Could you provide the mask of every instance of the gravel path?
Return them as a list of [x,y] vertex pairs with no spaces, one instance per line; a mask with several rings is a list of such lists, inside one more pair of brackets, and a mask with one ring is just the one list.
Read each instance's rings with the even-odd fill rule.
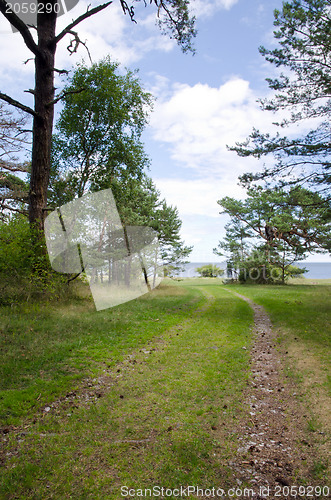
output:
[[[260,487],[270,487],[270,494],[265,496],[257,494],[254,498],[286,498],[287,487],[301,486],[302,492],[305,485],[321,485],[321,481],[315,480],[312,474],[313,463],[320,457],[315,456],[313,440],[308,431],[308,417],[298,401],[295,387],[284,373],[281,353],[276,342],[276,335],[272,328],[271,322],[263,307],[256,304],[246,297],[236,293],[237,296],[248,302],[254,313],[254,339],[251,351],[251,370],[252,374],[244,398],[244,404],[247,409],[247,417],[238,430],[240,447],[238,447],[236,459],[230,464],[237,479],[238,484],[248,484],[257,492],[263,491]],[[310,494],[304,494],[297,498],[321,498],[315,491]],[[280,495],[275,494],[280,491]]]

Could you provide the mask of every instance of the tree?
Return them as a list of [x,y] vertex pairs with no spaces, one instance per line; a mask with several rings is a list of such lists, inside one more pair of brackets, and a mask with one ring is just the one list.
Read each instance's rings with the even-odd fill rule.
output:
[[187,258],[193,250],[193,246],[186,246],[180,236],[180,230],[183,222],[180,220],[177,207],[167,205],[165,199],[161,200],[159,209],[156,213],[156,229],[159,235],[159,240],[161,252],[161,257],[165,267],[165,272],[168,276],[183,270],[183,266],[188,262]]
[[306,184],[317,189],[322,193],[327,194],[331,180],[330,169],[330,140],[331,52],[331,37],[330,0],[293,0],[284,2],[281,10],[274,10],[275,24],[274,38],[280,43],[273,51],[260,46],[260,53],[273,65],[287,70],[277,78],[267,78],[269,87],[276,92],[272,99],[260,100],[262,109],[269,111],[290,110],[290,116],[277,124],[281,129],[292,124],[307,120],[313,127],[310,132],[301,137],[293,138],[278,134],[274,137],[255,129],[244,143],[239,143],[229,149],[236,151],[241,157],[253,156],[258,158],[269,155],[276,157],[276,164],[257,174],[246,174],[240,178],[247,187],[253,180],[264,179],[278,180],[281,186]]
[[306,270],[293,265],[294,262],[300,260],[304,257],[297,254],[284,245],[276,248],[267,246],[265,243],[261,245],[257,245],[248,253],[240,264],[239,273],[237,279],[242,283],[272,284],[277,283],[285,284],[288,279],[292,277],[296,277],[306,272]]
[[[331,250],[330,222],[330,211],[331,207],[321,203],[321,195],[300,187],[293,188],[290,192],[279,189],[264,189],[259,186],[247,190],[248,197],[243,201],[225,197],[217,202],[223,209],[222,213],[226,213],[231,217],[232,226],[240,221],[247,232],[245,236],[251,238],[255,236],[257,242],[253,249],[246,250],[245,255],[238,256],[238,242],[235,237],[238,233],[227,233],[228,239],[220,243],[219,248],[232,249],[234,253],[235,267],[239,272],[239,279],[246,280],[250,270],[257,270],[262,281],[269,282],[277,278],[284,283],[287,271],[292,264],[303,259],[310,252],[325,252]],[[281,271],[280,277],[275,275],[274,269]]]
[[[42,230],[47,206],[47,194],[51,165],[51,147],[54,110],[55,104],[66,95],[62,92],[55,96],[54,77],[55,72],[63,73],[64,71],[55,68],[55,55],[58,44],[68,35],[73,36],[67,50],[71,53],[77,51],[79,46],[82,42],[74,28],[86,19],[102,11],[112,4],[112,0],[92,8],[88,7],[86,12],[68,24],[60,33],[56,34],[56,24],[59,7],[57,0],[39,0],[38,5],[38,12],[36,24],[36,41],[30,31],[28,24],[12,11],[6,0],[0,0],[0,11],[3,15],[20,34],[25,44],[34,57],[35,71],[35,88],[31,91],[34,96],[34,108],[27,106],[4,93],[0,92],[0,98],[11,105],[27,113],[33,117],[33,129],[32,154],[29,199],[29,219],[31,225],[36,225]],[[154,0],[153,3],[157,9],[159,17],[159,24],[162,30],[167,33],[177,41],[184,51],[192,50],[191,41],[196,33],[194,27],[194,18],[190,17],[188,9],[188,0]],[[128,14],[132,21],[136,20],[133,6],[129,6],[125,0],[119,0],[125,14]]]
[[26,174],[29,169],[29,164],[19,162],[16,156],[17,153],[28,146],[27,132],[25,128],[26,124],[26,118],[21,114],[14,115],[10,109],[0,102],[0,210],[1,218],[4,219],[11,212],[17,212],[26,213],[26,208],[25,203],[27,202],[28,194],[28,185],[17,174]]
[[325,252],[331,249],[330,222],[331,205],[327,207],[320,202],[322,198],[319,194],[300,187],[293,188],[289,193],[281,189],[264,189],[259,186],[247,190],[248,195],[245,201],[241,201],[226,197],[217,202],[225,210],[221,213],[226,213],[242,222],[257,236],[263,239],[270,247],[275,246],[280,242],[285,243],[290,247],[305,252]]
[[209,264],[196,268],[196,272],[197,272],[203,277],[209,277],[211,278],[221,276],[224,274],[224,270],[215,265],[212,264]]
[[[149,165],[149,160],[145,153],[140,138],[151,102],[151,96],[142,89],[139,81],[134,73],[128,72],[124,75],[117,74],[118,65],[106,59],[88,68],[83,64],[79,65],[65,89],[65,104],[57,124],[58,133],[54,140],[53,156],[49,194],[49,199],[55,207],[68,202],[90,191],[95,192],[105,189],[111,188],[123,226],[146,226],[157,230],[163,263],[174,268],[182,265],[192,249],[184,245],[179,234],[181,224],[177,209],[168,205],[160,196],[151,179],[142,170]],[[86,91],[77,92],[80,88]]]
[[166,273],[171,270],[173,272],[182,269],[183,265],[187,262],[187,258],[191,252],[193,247],[186,246],[182,240],[180,235],[180,231],[182,223],[179,217],[177,208],[168,205],[165,199],[162,199],[160,193],[156,188],[152,180],[145,174],[133,176],[130,172],[124,170],[113,176],[97,178],[91,186],[92,191],[97,191],[104,189],[111,188],[122,223],[124,227],[131,226],[147,226],[157,231],[160,249],[160,254]]
[[[102,178],[110,179],[121,170],[125,169],[133,175],[140,173],[149,163],[140,139],[152,102],[151,95],[142,89],[139,79],[130,70],[123,75],[118,74],[118,63],[112,63],[107,56],[105,59],[88,67],[84,64],[79,65],[64,88],[64,106],[56,126],[58,132],[53,139],[53,149],[50,185],[50,197],[52,197],[52,189],[56,197],[61,193],[70,198],[74,194],[80,198],[88,190],[91,183],[100,184]],[[65,187],[62,181],[65,177]]]
[[225,256],[227,260],[227,274],[229,278],[237,279],[243,262],[248,254],[249,246],[246,240],[252,237],[252,232],[246,228],[240,220],[234,217],[232,217],[231,221],[225,226],[226,234],[224,239],[218,243],[218,247],[213,249],[214,253],[219,256]]

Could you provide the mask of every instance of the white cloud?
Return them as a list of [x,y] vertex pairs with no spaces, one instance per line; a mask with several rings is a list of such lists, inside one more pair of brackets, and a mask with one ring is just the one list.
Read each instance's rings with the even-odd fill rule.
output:
[[[152,51],[167,53],[176,48],[176,41],[162,35],[155,24],[157,9],[152,6],[144,7],[143,3],[135,5],[135,13],[137,24],[132,23],[128,15],[124,14],[119,2],[112,4],[103,11],[87,19],[74,28],[79,34],[81,40],[87,43],[93,61],[97,61],[109,54],[113,60],[117,60],[124,65],[128,65],[136,63]],[[3,89],[10,87],[14,96],[24,88],[32,87],[34,70],[33,63],[23,64],[32,54],[26,47],[20,35],[12,32],[10,25],[4,17],[0,15],[0,35],[1,39],[0,50],[0,68],[3,74],[2,83]],[[78,52],[69,57],[67,47],[72,36],[68,34],[58,45],[56,60],[57,68],[68,69],[82,59],[88,60],[88,54],[84,47],[80,46]],[[213,0],[207,1],[195,0],[195,4],[198,14],[209,15],[219,9],[228,9],[239,0]],[[86,11],[89,5],[94,6],[100,3],[96,0],[88,1],[80,0],[78,4],[69,12],[58,19],[57,28],[57,34],[70,22]]]
[[[201,175],[214,175],[223,177],[230,169],[233,180],[242,172],[258,166],[257,160],[247,159],[240,159],[235,153],[227,151],[227,145],[233,145],[238,141],[243,141],[249,134],[254,126],[265,131],[273,130],[274,126],[270,123],[273,117],[266,113],[261,111],[257,102],[257,97],[251,89],[248,82],[238,77],[233,77],[218,88],[213,88],[206,84],[199,83],[193,86],[185,84],[175,84],[172,88],[172,95],[164,99],[159,98],[156,104],[154,112],[151,117],[150,124],[155,140],[168,144],[173,160]],[[161,87],[165,87],[165,81],[161,79],[158,83]]]
[[[118,60],[124,64],[128,64],[137,59],[136,48],[134,50],[131,43],[131,37],[125,35],[126,30],[133,27],[129,23],[131,22],[128,17],[124,15],[120,5],[116,4],[112,4],[103,11],[98,13],[79,24],[75,29],[79,34],[80,39],[86,43],[93,61],[97,61],[110,53],[113,60]],[[57,65],[61,67],[66,68],[71,65],[82,59],[88,60],[88,55],[86,50],[82,45],[76,53],[69,57],[67,47],[72,36],[68,34],[59,44],[57,52]],[[66,15],[59,18],[57,30],[58,33],[73,19],[85,12],[90,2],[80,1],[75,8]]]
[[[137,62],[152,51],[169,52],[176,46],[176,42],[162,35],[160,31],[155,25],[156,9],[137,6],[137,24],[133,23],[128,16],[124,14],[119,2],[112,4],[104,10],[80,23],[74,30],[78,32],[80,39],[86,43],[93,61],[97,61],[109,54],[113,60],[119,61],[122,65],[129,65]],[[4,17],[0,15],[0,69],[5,78],[1,79],[3,88],[10,86],[14,92],[18,89],[32,87],[33,83],[34,66],[32,62],[26,65],[22,63],[33,56],[25,45],[19,33],[12,33],[10,25]],[[68,69],[82,59],[89,60],[88,54],[85,48],[81,45],[76,53],[70,56],[67,47],[73,36],[69,34],[58,45],[56,56],[56,67],[63,69]],[[59,18],[57,24],[57,34],[74,19],[85,12],[90,4],[94,6],[101,3],[95,0],[89,1],[80,0],[74,9]],[[35,36],[33,29],[31,34]]]
[[[129,65],[137,62],[146,56],[151,51],[169,52],[176,46],[176,42],[162,35],[155,22],[156,16],[156,9],[152,7],[146,8],[142,5],[135,6],[135,17],[138,23],[133,23],[128,15],[124,14],[119,2],[112,4],[103,11],[85,20],[76,28],[81,39],[87,43],[93,61],[97,61],[109,54],[113,60],[117,60],[124,65]],[[57,57],[64,68],[82,58],[89,59],[84,47],[80,47],[78,53],[69,58],[66,48],[68,44],[63,42],[59,47]],[[77,6],[69,13],[73,19],[85,12],[90,2],[80,0]],[[69,22],[68,16],[59,17],[58,31]],[[91,6],[101,3],[94,0]],[[66,40],[71,38],[67,35]]]
[[[218,240],[224,236],[224,225],[227,221],[225,216],[219,216],[220,209],[216,201],[223,197],[245,198],[245,192],[238,184],[238,176],[246,172],[262,171],[262,162],[268,165],[274,159],[264,158],[261,162],[253,158],[241,158],[227,149],[226,145],[244,141],[254,127],[274,135],[277,128],[271,122],[280,121],[282,117],[261,110],[257,101],[257,96],[250,87],[249,82],[237,77],[232,77],[217,88],[204,84],[198,83],[192,86],[178,83],[172,85],[164,78],[157,76],[154,88],[158,95],[158,99],[150,121],[151,133],[155,141],[168,148],[173,165],[169,170],[174,178],[165,177],[153,178],[168,203],[175,205],[183,222],[182,235],[188,245],[194,244],[195,248],[192,260],[209,260],[213,258],[212,249],[217,246]],[[283,132],[288,136],[306,133],[312,125],[311,121]]]
[[193,15],[194,15],[198,18],[209,17],[215,14],[216,10],[221,10],[223,9],[228,10],[239,1],[237,0],[208,0],[210,1],[202,0],[190,0],[190,9]]
[[238,186],[234,179],[230,176],[225,176],[224,179],[207,178],[201,179],[179,179],[157,178],[153,179],[157,187],[165,198],[168,204],[176,205],[181,215],[195,215],[213,217],[218,217],[220,208],[216,201],[223,197],[228,196],[239,198],[244,198],[244,190]]
[[[235,76],[216,88],[200,83],[193,86],[177,83],[171,86],[167,80],[159,76],[155,80],[154,90],[159,97],[150,121],[151,133],[156,141],[165,145],[169,148],[171,158],[178,167],[186,167],[186,173],[179,169],[176,178],[154,178],[155,183],[168,203],[175,205],[183,222],[182,235],[188,245],[195,245],[193,260],[213,260],[212,248],[216,247],[220,238],[224,236],[224,226],[227,217],[218,215],[221,209],[217,202],[221,197],[230,196],[236,198],[245,198],[245,192],[238,184],[238,176],[248,171],[261,170],[260,162],[252,158],[239,158],[236,153],[228,151],[226,144],[234,145],[236,141],[243,141],[249,134],[253,126],[261,126],[262,130],[269,129],[271,117],[261,111],[257,102],[257,98],[247,81]],[[176,171],[172,170],[172,175],[176,175]]]
[[194,251],[190,258],[192,261],[219,260],[221,259],[213,256],[212,249],[218,245],[218,240],[224,236],[224,224],[228,221],[228,217],[224,215],[220,215],[221,208],[216,202],[221,198],[227,196],[232,196],[239,199],[245,197],[245,192],[242,188],[238,186],[234,178],[230,174],[218,180],[213,177],[191,180],[179,178],[180,179],[156,178],[153,179],[162,196],[166,199],[167,203],[177,207],[182,221],[182,225],[181,236],[187,245],[194,245]]
[[0,14],[0,60],[1,82],[1,91],[5,93],[10,93],[11,96],[19,99],[26,104],[32,105],[32,98],[23,92],[24,89],[28,89],[34,86],[34,66],[33,61],[26,62],[33,55],[25,45],[20,34],[12,32],[10,25],[4,17]]

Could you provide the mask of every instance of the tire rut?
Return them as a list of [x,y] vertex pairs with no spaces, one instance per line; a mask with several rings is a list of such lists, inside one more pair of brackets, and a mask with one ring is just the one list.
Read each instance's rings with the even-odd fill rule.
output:
[[[254,321],[253,344],[251,350],[251,377],[244,395],[244,404],[247,409],[245,422],[241,422],[238,440],[239,444],[236,457],[230,464],[239,484],[246,483],[256,491],[260,491],[261,486],[275,491],[280,488],[304,485],[321,485],[321,481],[316,481],[312,473],[312,467],[316,458],[314,442],[308,434],[308,416],[296,397],[296,388],[284,373],[282,358],[276,344],[277,339],[269,317],[262,306],[258,305],[248,298],[237,293],[227,290],[247,302],[254,311]],[[257,494],[256,499],[266,498]],[[310,494],[308,498],[316,498]]]

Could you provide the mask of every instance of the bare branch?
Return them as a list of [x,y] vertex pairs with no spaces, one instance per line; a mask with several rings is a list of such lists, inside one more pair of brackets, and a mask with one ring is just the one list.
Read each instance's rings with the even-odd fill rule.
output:
[[5,162],[1,160],[0,161],[0,169],[9,170],[7,171],[14,172],[20,172],[27,173],[28,171],[28,169],[26,165],[22,164],[15,164],[11,162]]
[[[132,5],[130,8],[125,0],[120,0],[120,1],[124,14],[128,13],[130,18],[132,22],[136,23],[135,19],[134,18],[134,8]],[[145,1],[145,5],[146,7],[146,3]]]
[[5,204],[1,201],[0,202],[0,210],[7,210],[17,212],[23,214],[23,215],[27,215],[28,213],[28,211],[23,209],[17,209]]
[[67,74],[65,75],[69,74],[69,71],[64,69],[61,69],[53,68],[53,71],[58,73],[59,74]]
[[91,63],[93,62],[88,48],[86,44],[86,42],[83,42],[81,41],[77,32],[71,30],[71,31],[68,32],[68,34],[72,34],[74,37],[74,39],[70,41],[70,43],[67,48],[71,56],[74,53],[76,53],[80,44],[84,46],[86,49]]
[[[106,3],[98,6],[90,10],[89,9],[66,27],[63,31],[58,34],[54,39],[54,43],[56,44],[65,36],[76,26],[81,22],[86,19],[103,10],[109,6],[111,3],[112,5],[112,0],[111,0]],[[0,2],[3,1],[5,0],[0,0]]]
[[5,0],[0,0],[0,11],[9,22],[14,27],[19,31],[24,41],[26,46],[36,55],[42,55],[39,49],[30,32],[28,27],[9,7]]
[[0,99],[15,107],[24,111],[25,112],[37,117],[39,116],[33,109],[13,99],[9,96],[0,92]]

